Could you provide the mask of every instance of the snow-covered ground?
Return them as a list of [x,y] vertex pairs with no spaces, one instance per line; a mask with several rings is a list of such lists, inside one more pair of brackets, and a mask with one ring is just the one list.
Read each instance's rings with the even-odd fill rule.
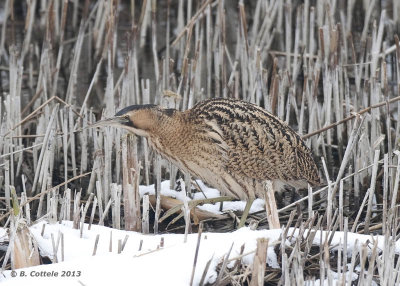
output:
[[[80,230],[73,229],[71,220],[52,224],[42,221],[30,227],[31,233],[37,242],[42,256],[47,256],[53,259],[52,234],[56,242],[62,233],[64,237],[64,262],[62,256],[61,242],[57,254],[57,263],[16,270],[16,272],[6,271],[0,277],[0,281],[6,285],[113,285],[189,285],[191,277],[198,238],[198,234],[189,234],[185,244],[183,234],[144,235],[139,233],[114,229],[102,226],[94,225],[88,231],[88,224],[84,225],[82,239],[80,235]],[[241,246],[245,245],[244,253],[248,253],[256,249],[257,238],[268,238],[271,246],[279,239],[282,230],[260,230],[254,231],[246,227],[231,233],[202,233],[197,263],[194,276],[193,285],[198,285],[200,281],[207,263],[212,260],[204,282],[213,282],[217,277],[216,267],[226,255],[233,243],[230,259],[239,255]],[[378,240],[378,246],[381,250],[384,245],[384,237],[347,233],[348,255],[350,255],[354,247],[359,247],[362,243]],[[274,268],[279,267],[276,253],[270,245],[267,256],[267,262],[269,266]],[[180,198],[181,193],[169,190],[169,182],[162,182],[162,194]],[[225,202],[223,208],[243,209],[245,202]],[[330,245],[336,245],[344,241],[344,232],[336,232]],[[315,236],[313,243],[318,245],[326,239],[327,232],[318,232]],[[203,186],[208,198],[219,196],[218,191]],[[242,263],[249,264],[253,262],[254,254],[248,254],[242,258]],[[140,187],[140,194],[154,193],[154,187]],[[118,243],[127,237],[126,244],[122,252],[118,255]],[[251,211],[256,211],[263,208],[263,203],[260,199]],[[7,239],[5,230],[0,228],[0,241]],[[99,238],[96,255],[92,256],[97,234]],[[218,206],[203,206],[210,211],[218,211]],[[396,241],[396,252],[400,254],[400,241]],[[43,236],[41,233],[45,223]],[[293,229],[288,231],[292,233]]]
[[[178,234],[150,235],[143,235],[139,233],[112,229],[107,227],[93,225],[90,231],[85,223],[82,239],[80,236],[80,231],[72,228],[72,222],[67,221],[61,223],[51,224],[44,222],[37,223],[30,228],[32,234],[38,243],[42,255],[53,257],[51,234],[57,239],[61,232],[64,236],[64,262],[16,270],[17,277],[11,277],[12,271],[5,271],[0,280],[5,285],[54,285],[56,281],[58,285],[110,285],[114,283],[120,285],[126,285],[129,281],[129,285],[189,285],[194,259],[198,235],[190,234],[186,243],[184,243],[184,235]],[[233,243],[230,259],[239,255],[241,245],[245,244],[245,253],[250,252],[256,248],[256,239],[263,237],[268,238],[271,244],[279,239],[281,230],[263,230],[253,231],[246,227],[231,233],[203,233],[201,239],[198,259],[194,279],[194,285],[198,285],[208,260],[213,259],[206,277],[206,281],[213,282],[217,276],[215,267],[227,253]],[[372,236],[348,233],[348,250],[349,254],[355,246],[372,239],[378,239],[378,247],[383,247],[384,236]],[[270,267],[279,267],[276,255],[271,246],[267,255],[267,262]],[[336,232],[332,242],[332,246],[344,240],[344,232]],[[122,253],[118,254],[118,240],[124,240],[125,236],[129,236],[124,249]],[[243,257],[242,262],[248,264],[252,263],[254,255],[250,254]],[[96,237],[99,233],[100,237],[96,255],[92,255]],[[317,233],[314,240],[314,244],[319,244],[321,233]],[[400,253],[400,240],[396,244],[396,252]],[[61,246],[56,257],[61,262]],[[43,224],[46,224],[43,236],[41,234]],[[159,247],[163,238],[164,246]],[[138,250],[142,240],[142,250]],[[322,231],[323,241],[326,234]]]
[[[53,285],[57,280],[57,285],[110,285],[114,283],[125,286],[128,282],[132,285],[189,285],[191,275],[198,235],[190,234],[186,243],[184,243],[184,237],[180,234],[152,235],[143,235],[139,233],[117,230],[101,226],[93,225],[90,231],[85,227],[82,238],[80,238],[80,231],[72,228],[72,222],[66,220],[60,224],[49,224],[43,221],[29,228],[39,245],[41,254],[53,257],[51,234],[57,239],[61,232],[64,236],[64,262],[17,270],[17,278],[11,278],[11,271],[6,271],[1,279],[9,285]],[[241,245],[246,244],[245,253],[256,248],[256,239],[260,237],[269,237],[271,241],[278,240],[281,230],[250,231],[247,227],[232,233],[204,233],[202,236],[194,280],[194,285],[198,285],[207,262],[212,258],[212,262],[207,275],[207,281],[212,281],[216,279],[217,275],[215,268],[225,254],[234,242],[231,257],[239,255]],[[271,247],[268,254],[268,261],[271,267],[279,267]],[[118,255],[118,240],[124,240],[127,234],[129,237],[122,253]],[[96,255],[92,256],[97,233],[100,237]],[[243,262],[251,263],[253,258],[251,254],[243,258]],[[43,273],[58,274],[58,277],[43,277]],[[42,224],[46,224],[44,235],[41,236]],[[61,262],[61,248],[56,255]],[[59,277],[64,273],[76,277]],[[112,235],[112,248],[110,253],[110,239]],[[164,246],[160,247],[161,238],[164,240]],[[142,240],[142,251],[138,250],[140,245]],[[22,278],[22,272],[27,276]]]
[[[5,285],[67,285],[109,285],[113,283],[124,285],[128,282],[132,285],[189,285],[194,259],[198,235],[190,234],[185,244],[183,234],[144,235],[134,232],[118,230],[95,225],[89,230],[85,223],[82,239],[80,236],[80,231],[72,228],[72,222],[67,221],[61,223],[51,224],[44,222],[37,223],[30,228],[32,234],[38,243],[41,254],[53,258],[52,233],[56,241],[61,232],[64,236],[64,262],[16,270],[17,277],[11,277],[13,273],[6,270],[0,280]],[[203,233],[200,244],[199,254],[193,283],[198,286],[207,262],[212,259],[205,281],[214,282],[217,276],[215,267],[227,253],[233,243],[233,247],[230,257],[239,256],[241,246],[245,244],[245,253],[250,252],[256,248],[257,238],[268,237],[271,244],[279,239],[281,230],[263,230],[253,231],[248,228],[243,228],[231,233]],[[358,239],[358,246],[372,238],[371,236],[348,233],[348,253],[355,247]],[[267,262],[270,267],[279,267],[276,255],[271,246],[267,255]],[[128,234],[129,238],[122,253],[118,254],[118,240],[124,240]],[[336,232],[331,245],[344,241],[343,232]],[[243,263],[248,264],[252,263],[254,255],[250,254],[242,258]],[[96,238],[99,233],[100,237],[96,255],[92,256]],[[384,237],[375,235],[374,239],[378,239],[378,246],[384,242]],[[319,245],[321,232],[315,236],[314,243]],[[62,261],[61,246],[57,254],[58,261]],[[400,241],[396,245],[396,252],[400,252]],[[43,224],[46,224],[43,236],[41,234]],[[164,246],[159,247],[163,238]],[[142,240],[142,250],[138,250]],[[322,232],[323,239],[326,233]]]

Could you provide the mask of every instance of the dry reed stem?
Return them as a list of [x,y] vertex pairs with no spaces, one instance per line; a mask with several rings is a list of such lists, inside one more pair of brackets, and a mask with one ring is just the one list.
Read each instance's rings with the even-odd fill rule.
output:
[[257,239],[257,244],[256,253],[254,257],[254,260],[252,268],[252,278],[250,284],[250,286],[255,286],[262,285],[264,284],[265,268],[267,256],[268,244],[269,240],[264,238],[261,238]]
[[144,195],[143,198],[143,202],[142,221],[142,233],[145,234],[149,234],[149,208],[150,204],[149,199],[149,195]]
[[207,6],[211,4],[213,0],[206,0],[208,1],[204,2],[202,6],[190,20],[183,30],[181,31],[172,43],[171,46],[173,46],[177,44],[177,43],[180,39],[188,30],[188,28],[194,24],[197,20],[197,19],[201,14],[207,7]]
[[31,239],[31,235],[27,225],[21,224],[17,222],[18,224],[14,240],[12,259],[13,259],[14,267],[16,269],[34,266],[40,265],[39,257],[39,253],[37,249],[34,249],[33,244]]
[[198,232],[198,238],[196,246],[195,254],[193,264],[192,272],[191,276],[190,285],[193,285],[193,281],[196,268],[197,262],[200,246],[201,241],[202,229],[203,228],[202,224],[200,224]]
[[266,203],[266,209],[267,217],[270,229],[280,229],[280,225],[278,211],[277,207],[274,193],[273,184],[269,182],[266,186],[266,199],[265,197]]
[[375,150],[374,161],[374,165],[372,170],[372,174],[370,187],[368,203],[366,217],[365,224],[365,228],[364,230],[365,234],[369,234],[369,228],[371,217],[372,206],[374,197],[376,180],[377,177],[378,163],[379,158],[380,150]]
[[92,256],[95,256],[97,251],[98,244],[100,236],[100,234],[97,234],[96,237],[93,251]]

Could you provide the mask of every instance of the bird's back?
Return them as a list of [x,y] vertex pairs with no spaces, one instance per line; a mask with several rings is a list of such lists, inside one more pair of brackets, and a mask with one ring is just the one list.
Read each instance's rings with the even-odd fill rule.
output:
[[199,133],[203,133],[205,137],[212,138],[212,142],[218,146],[220,156],[219,160],[223,159],[226,170],[233,178],[250,178],[256,181],[263,181],[268,180],[279,181],[297,188],[306,187],[308,182],[313,186],[318,185],[320,181],[318,171],[311,152],[297,133],[285,123],[259,106],[247,102],[230,99],[211,99],[199,103],[188,111],[190,121],[193,121],[195,126],[199,126]]

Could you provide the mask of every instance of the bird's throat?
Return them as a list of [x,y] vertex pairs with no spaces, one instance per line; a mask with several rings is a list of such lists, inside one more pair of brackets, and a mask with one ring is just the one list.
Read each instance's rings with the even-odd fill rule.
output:
[[156,151],[171,162],[176,162],[175,158],[179,158],[184,153],[187,148],[190,148],[190,137],[192,139],[190,126],[184,112],[176,111],[169,114],[162,113],[158,118],[157,123],[152,128],[147,137],[149,145]]

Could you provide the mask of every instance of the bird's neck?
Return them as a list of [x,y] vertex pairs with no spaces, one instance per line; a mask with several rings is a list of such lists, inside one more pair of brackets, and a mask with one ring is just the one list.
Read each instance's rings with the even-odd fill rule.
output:
[[187,144],[187,140],[190,136],[191,129],[188,120],[187,113],[176,110],[168,110],[159,114],[158,114],[157,118],[148,137],[149,144],[161,154],[167,157],[174,156],[176,152],[180,152],[178,151],[188,145]]

